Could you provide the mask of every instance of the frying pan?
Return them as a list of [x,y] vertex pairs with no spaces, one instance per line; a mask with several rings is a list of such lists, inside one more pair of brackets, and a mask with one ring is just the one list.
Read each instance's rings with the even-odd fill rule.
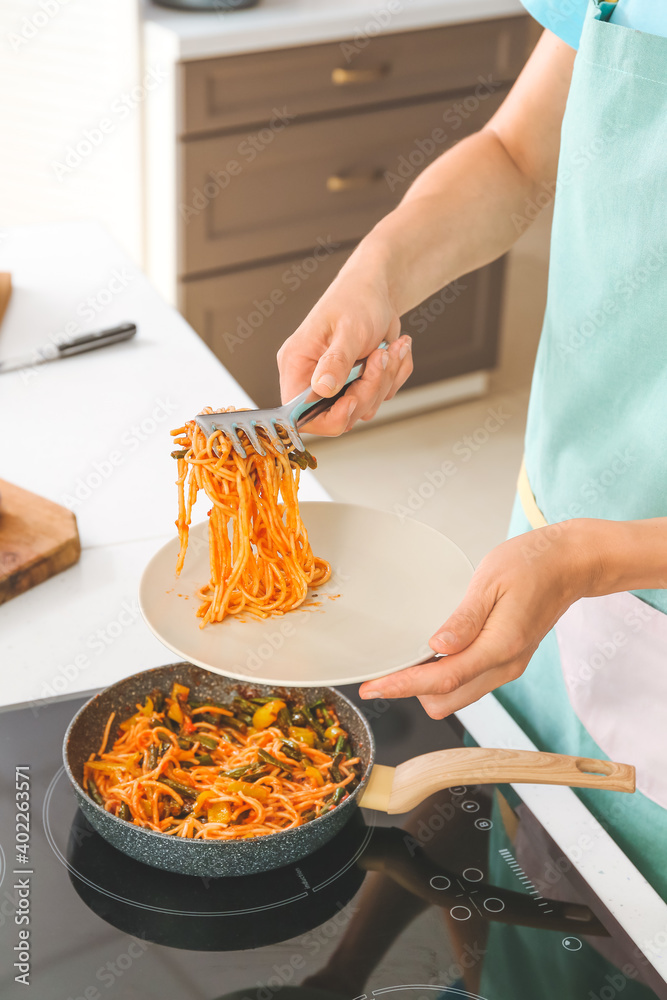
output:
[[143,702],[155,686],[167,692],[176,681],[189,687],[194,700],[227,701],[240,689],[246,697],[263,696],[277,691],[280,696],[303,701],[305,692],[297,688],[271,688],[265,685],[245,685],[186,663],[179,663],[134,674],[93,697],[76,714],[65,734],[63,749],[64,765],[81,809],[94,829],[115,847],[138,860],[163,870],[204,877],[237,876],[272,870],[298,861],[326,843],[345,825],[358,805],[391,813],[405,813],[438,790],[459,785],[516,782],[554,784],[632,792],[636,784],[633,766],[538,752],[476,748],[458,748],[438,751],[413,758],[394,768],[376,765],[374,738],[365,716],[350,700],[333,688],[308,688],[307,701],[323,699],[335,707],[343,728],[348,731],[353,749],[362,762],[361,779],[356,789],[331,811],[299,827],[247,840],[223,841],[180,838],[142,828],[122,820],[95,803],[82,789],[84,763],[100,744],[110,712],[118,713],[109,737],[109,746],[117,738],[119,722],[133,713],[137,702]]

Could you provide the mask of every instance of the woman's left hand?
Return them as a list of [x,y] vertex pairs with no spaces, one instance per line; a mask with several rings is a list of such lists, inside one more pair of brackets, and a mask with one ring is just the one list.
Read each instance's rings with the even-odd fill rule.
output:
[[496,547],[482,561],[474,574],[463,601],[430,640],[431,649],[447,657],[409,668],[363,684],[359,692],[363,698],[397,698],[417,696],[430,717],[440,719],[477,700],[487,693],[522,674],[541,640],[573,602],[594,592],[602,567],[597,535],[586,527],[597,522],[584,520],[566,521],[517,536]]

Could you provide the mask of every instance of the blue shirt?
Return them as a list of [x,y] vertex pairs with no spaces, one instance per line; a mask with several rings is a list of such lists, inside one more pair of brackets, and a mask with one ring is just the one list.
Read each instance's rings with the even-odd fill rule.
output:
[[[578,48],[579,42],[588,5],[588,0],[522,0],[525,7],[534,18],[573,48]],[[658,35],[667,36],[667,0],[618,0],[610,19],[612,23]]]

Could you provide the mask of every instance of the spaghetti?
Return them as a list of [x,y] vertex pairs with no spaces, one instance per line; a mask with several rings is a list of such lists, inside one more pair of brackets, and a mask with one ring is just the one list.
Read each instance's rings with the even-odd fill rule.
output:
[[108,719],[100,751],[92,754],[84,766],[83,785],[92,799],[109,812],[133,824],[153,831],[186,838],[234,840],[252,838],[300,826],[332,809],[349,795],[359,782],[360,758],[353,755],[346,730],[341,728],[335,709],[322,701],[299,707],[284,697],[245,698],[237,694],[229,707],[209,701],[198,703],[189,701],[189,688],[176,682],[167,696],[156,688],[130,717],[120,723],[113,745],[105,750],[116,713]]
[[300,472],[306,461],[314,462],[310,455],[280,453],[261,431],[266,456],[259,455],[248,441],[244,443],[247,458],[240,457],[225,434],[217,430],[208,439],[193,419],[172,432],[179,449],[171,453],[178,461],[178,517],[176,521],[180,543],[176,574],[180,574],[187,550],[192,509],[201,489],[213,504],[209,514],[210,581],[198,593],[201,604],[196,614],[203,619],[200,628],[211,622],[222,622],[226,616],[246,613],[259,618],[283,614],[300,606],[306,599],[309,586],[316,587],[330,579],[331,567],[325,560],[314,556],[299,511],[297,496]]

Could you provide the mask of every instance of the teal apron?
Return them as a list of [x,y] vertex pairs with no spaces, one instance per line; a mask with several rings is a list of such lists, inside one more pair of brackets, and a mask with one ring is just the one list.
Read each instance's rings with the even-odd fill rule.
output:
[[[576,60],[563,125],[555,204],[547,307],[531,393],[526,440],[525,466],[534,507],[550,525],[574,517],[624,520],[667,516],[667,39],[607,23],[613,4],[591,0]],[[633,796],[582,790],[581,798],[661,895],[667,900],[667,796],[654,765],[667,740],[667,590],[656,590],[577,602],[563,627],[547,634],[521,678],[500,688],[495,694],[539,748],[589,757],[612,756],[638,765],[638,792]],[[534,960],[540,966],[541,998],[580,995],[577,985],[563,982],[561,940],[554,940],[552,963],[545,952],[533,953],[527,931],[494,925],[480,993],[494,1000],[512,997],[510,966]],[[509,534],[518,535],[537,525],[529,505],[516,502]],[[492,850],[491,875],[503,872]],[[616,710],[617,687],[625,687],[624,700]],[[633,984],[622,995],[635,996]]]

